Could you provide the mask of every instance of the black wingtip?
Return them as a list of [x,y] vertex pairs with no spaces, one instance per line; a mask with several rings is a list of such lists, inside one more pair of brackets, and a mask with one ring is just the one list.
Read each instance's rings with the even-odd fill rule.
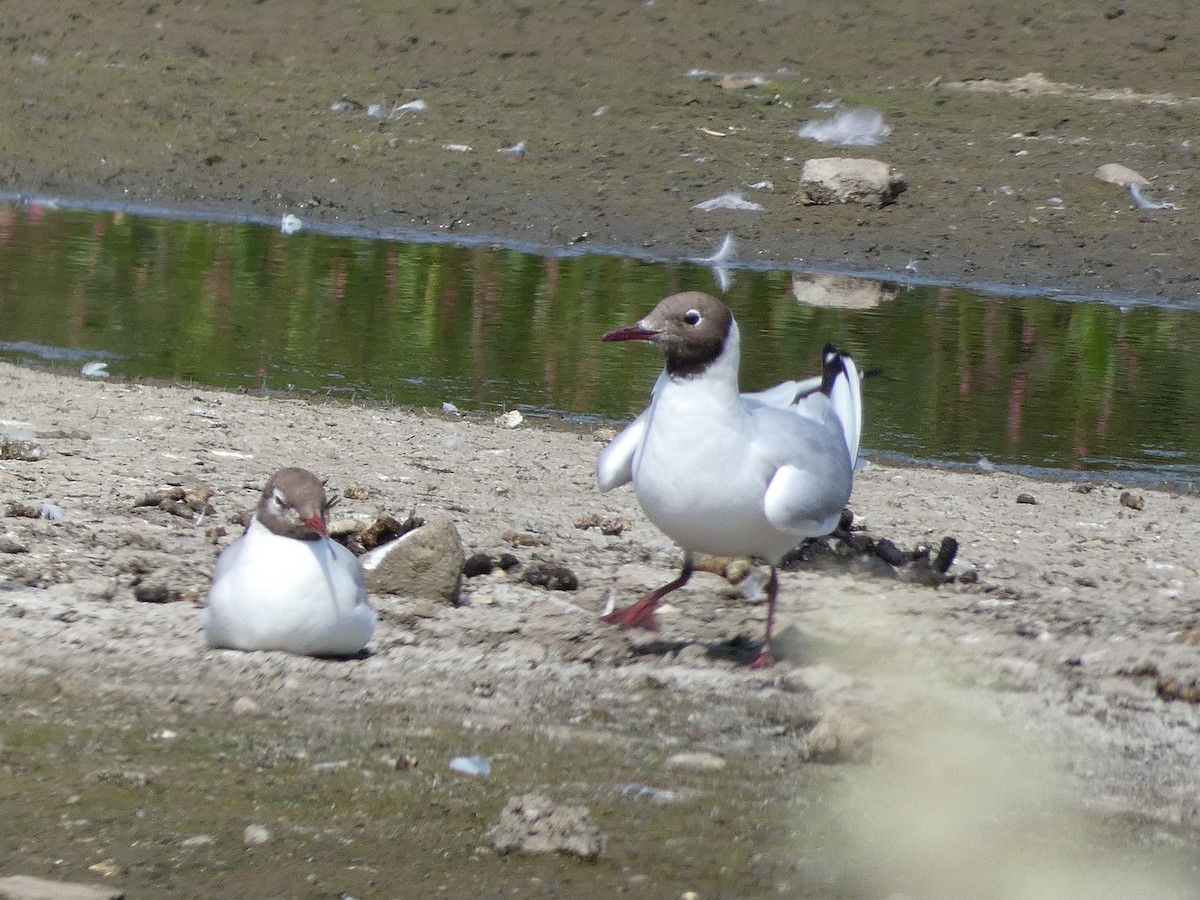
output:
[[821,389],[827,396],[831,394],[837,378],[846,372],[843,356],[849,356],[846,351],[837,349],[832,343],[827,343],[823,352],[823,363]]

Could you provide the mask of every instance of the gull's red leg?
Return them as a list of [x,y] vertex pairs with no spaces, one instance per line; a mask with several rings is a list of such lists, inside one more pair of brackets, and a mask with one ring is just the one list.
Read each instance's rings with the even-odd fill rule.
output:
[[616,624],[623,628],[638,628],[651,631],[658,630],[659,625],[655,612],[657,606],[662,597],[687,583],[692,575],[693,570],[691,554],[685,554],[683,568],[678,578],[647,594],[635,603],[602,616],[603,621]]

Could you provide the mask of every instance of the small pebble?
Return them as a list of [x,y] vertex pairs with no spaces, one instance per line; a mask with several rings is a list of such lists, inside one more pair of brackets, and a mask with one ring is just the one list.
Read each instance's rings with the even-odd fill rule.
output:
[[[118,863],[113,859],[110,858],[88,866],[89,871],[107,878],[113,878],[120,877],[127,874],[127,869]],[[71,894],[64,896],[63,900],[85,900],[85,898],[80,897],[72,892]],[[0,890],[0,897],[8,898],[10,895]]]
[[466,559],[463,566],[463,576],[469,578],[489,574],[495,569],[496,565],[490,556],[484,553],[476,553]]
[[243,835],[243,845],[247,847],[259,846],[268,843],[272,838],[272,833],[264,825],[251,823],[245,827]]
[[342,491],[342,495],[345,499],[352,500],[364,500],[369,499],[371,492],[369,488],[356,482],[352,482]]
[[534,563],[526,572],[524,578],[527,583],[552,590],[573,591],[578,589],[579,585],[578,577],[569,568],[541,563]]
[[22,461],[38,461],[45,457],[45,451],[41,446],[32,440],[18,439],[0,435],[0,459],[8,459]]
[[258,715],[261,711],[259,704],[249,697],[241,696],[236,699],[232,705],[232,711],[235,715],[242,716],[249,716]]
[[1119,499],[1122,506],[1135,510],[1142,510],[1144,506],[1144,498],[1140,495],[1133,494],[1130,492],[1126,491],[1121,494]]
[[1019,504],[1036,505],[1038,501],[1032,494],[1026,493],[1017,494],[1016,501]]
[[675,753],[664,762],[668,768],[680,768],[694,771],[709,772],[719,771],[725,768],[726,760],[717,754],[701,751]]
[[805,761],[827,763],[862,762],[870,757],[874,740],[874,729],[863,719],[839,705],[827,710],[805,740],[801,748],[802,755]]
[[656,787],[639,783],[619,783],[614,786],[621,795],[639,801],[665,805],[677,802],[681,799],[679,792],[668,789]]
[[161,604],[170,602],[172,598],[169,586],[161,581],[153,583],[137,583],[133,588],[135,599],[140,602]]

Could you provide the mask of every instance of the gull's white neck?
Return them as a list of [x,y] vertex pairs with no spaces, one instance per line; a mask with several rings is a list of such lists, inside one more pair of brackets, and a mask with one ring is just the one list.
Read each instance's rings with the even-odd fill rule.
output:
[[702,371],[693,376],[669,376],[665,373],[656,387],[655,399],[670,397],[670,403],[686,402],[690,405],[709,406],[719,408],[740,405],[739,394],[740,336],[737,324],[733,321],[721,353]]

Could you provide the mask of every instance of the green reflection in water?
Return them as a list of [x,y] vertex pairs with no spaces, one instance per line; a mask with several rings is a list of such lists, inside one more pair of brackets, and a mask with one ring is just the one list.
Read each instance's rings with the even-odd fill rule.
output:
[[[635,320],[669,292],[714,288],[709,270],[692,264],[659,265],[600,255],[548,259],[512,251],[338,237],[305,232],[289,237],[257,225],[179,221],[123,214],[0,207],[0,346],[6,357],[40,360],[71,349],[70,366],[110,351],[112,374],[264,390],[309,392],[436,408],[445,400],[466,408],[511,408],[623,419],[642,409],[661,360],[651,348],[603,345],[598,338],[611,327]],[[873,450],[929,459],[1071,469],[1130,469],[1155,477],[1191,479],[1200,471],[1200,315],[1185,309],[991,297],[947,288],[908,288],[874,308],[856,311],[797,304],[790,273],[739,271],[727,299],[743,328],[743,386],[753,389],[815,370],[821,346],[831,339],[883,374],[869,381],[865,445]]]

